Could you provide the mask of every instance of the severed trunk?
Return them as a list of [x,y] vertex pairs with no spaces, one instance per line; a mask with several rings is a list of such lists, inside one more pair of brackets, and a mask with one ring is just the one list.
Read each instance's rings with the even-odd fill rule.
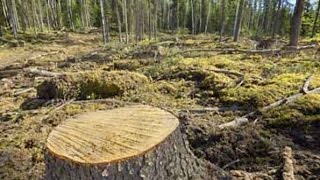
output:
[[188,142],[182,132],[182,126],[174,115],[161,109],[145,105],[131,105],[110,110],[85,113],[64,121],[51,132],[47,140],[47,146],[48,150],[45,156],[46,168],[46,172],[45,179],[51,180],[52,179],[103,179],[112,180],[121,179],[139,180],[162,179],[186,179],[190,180],[207,179],[227,179],[227,174],[210,164],[197,159],[192,153],[188,146]]

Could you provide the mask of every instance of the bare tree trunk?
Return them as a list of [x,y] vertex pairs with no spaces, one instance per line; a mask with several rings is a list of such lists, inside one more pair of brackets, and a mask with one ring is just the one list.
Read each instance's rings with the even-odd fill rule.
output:
[[49,32],[51,28],[50,18],[49,13],[49,4],[48,3],[50,2],[46,1],[46,19],[47,23],[48,31]]
[[155,16],[154,21],[154,32],[153,32],[155,40],[157,38],[157,34],[158,22],[158,1],[156,0],[154,0],[154,18]]
[[4,17],[6,20],[6,25],[9,26],[10,24],[10,20],[8,10],[7,4],[6,0],[1,0],[2,4],[2,9]]
[[27,2],[25,1],[18,0],[17,3],[20,8],[20,12],[19,16],[20,15],[22,20],[21,23],[21,28],[24,33],[27,29],[28,25],[28,16],[25,15],[29,13],[28,12],[26,8],[27,6]]
[[116,17],[118,25],[119,40],[121,43],[122,41],[122,32],[121,25],[121,21],[118,5],[118,0],[113,0],[114,6],[114,10],[116,14]]
[[81,28],[84,28],[85,26],[85,17],[84,13],[85,13],[84,9],[85,3],[84,5],[84,0],[79,0],[79,4],[80,8],[79,7],[81,22]]
[[67,9],[68,13],[69,25],[72,30],[74,30],[73,16],[72,9],[72,0],[67,0]]
[[102,28],[103,32],[102,30],[104,44],[106,44],[108,40],[107,38],[106,25],[105,17],[104,8],[104,4],[103,0],[99,0],[100,4],[101,17],[102,23]]
[[42,9],[43,7],[41,1],[42,0],[38,0],[37,5],[38,3],[39,14],[40,18],[39,16],[40,20],[40,29],[42,33],[44,29],[43,17],[43,13]]
[[277,13],[276,15],[274,24],[272,34],[272,38],[275,38],[275,35],[278,34],[279,26],[279,22],[281,14],[281,12],[282,0],[278,0],[277,9]]
[[318,5],[315,18],[313,26],[312,33],[311,37],[314,37],[316,33],[317,29],[318,26],[319,28],[319,24],[317,24],[320,12],[320,0],[318,0]]
[[122,4],[123,16],[123,20],[125,24],[125,40],[128,45],[129,40],[128,31],[128,25],[127,10],[127,4],[126,0],[122,0]]
[[151,40],[152,35],[151,30],[152,32],[151,23],[151,0],[148,0],[148,30],[149,40]]
[[89,27],[91,26],[90,15],[90,9],[88,4],[88,0],[84,0],[84,5],[85,3],[84,8],[85,19],[86,25],[84,26]]
[[135,0],[130,0],[129,3],[130,1],[129,10],[129,21],[130,23],[128,25],[130,30],[129,31],[130,35],[134,40],[134,32],[136,28],[135,27],[136,23],[135,22],[135,17],[138,15],[133,13],[135,12],[134,10],[135,8],[134,3],[133,1]]
[[39,23],[39,19],[36,11],[35,2],[34,0],[31,0],[31,6],[32,14],[33,26],[35,34],[37,34],[37,30]]
[[296,0],[296,3],[293,16],[291,22],[291,29],[289,45],[292,46],[297,46],[298,42],[300,29],[302,19],[302,13],[303,15],[305,1],[303,0]]
[[223,33],[224,35],[225,23],[225,6],[226,2],[225,1],[227,0],[222,0],[221,3],[221,13],[220,28],[220,36],[219,41],[222,41]]
[[10,16],[10,22],[12,29],[12,33],[13,31],[14,38],[17,38],[17,31],[18,27],[17,25],[18,21],[17,23],[16,11],[15,0],[10,0],[9,12]]
[[198,33],[201,33],[202,31],[202,0],[199,0],[199,26]]
[[195,34],[195,24],[194,9],[194,5],[193,0],[190,0],[191,5],[190,3],[191,9],[192,23],[192,34]]
[[177,0],[176,13],[176,28],[177,30],[180,26],[180,20],[179,17],[180,19],[179,11],[180,13],[179,8],[180,8],[179,4],[179,0]]
[[208,26],[211,13],[211,7],[212,9],[211,4],[212,4],[211,0],[209,0],[208,3],[208,10],[206,20],[205,28],[205,32],[206,34],[208,30]]
[[234,31],[234,36],[233,34],[234,38],[234,42],[237,42],[239,38],[241,26],[243,13],[244,4],[244,0],[240,0],[237,12],[235,24]]

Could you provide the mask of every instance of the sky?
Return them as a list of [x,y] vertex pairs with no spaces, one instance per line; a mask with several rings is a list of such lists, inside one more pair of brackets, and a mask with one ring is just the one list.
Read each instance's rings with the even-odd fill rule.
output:
[[[289,0],[287,1],[293,4],[297,3],[296,2],[296,0]],[[318,0],[310,0],[311,4],[313,4]]]

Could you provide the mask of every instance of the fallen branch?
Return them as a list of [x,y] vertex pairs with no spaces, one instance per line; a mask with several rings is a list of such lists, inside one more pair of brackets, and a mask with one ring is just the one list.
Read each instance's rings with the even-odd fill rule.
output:
[[292,151],[291,147],[285,147],[283,154],[282,152],[284,164],[283,165],[283,172],[282,174],[283,180],[295,180],[294,174],[294,170],[293,161]]
[[35,68],[26,68],[28,69],[24,69],[23,71],[29,74],[41,76],[50,77],[59,77],[65,75],[62,73],[52,72],[44,70],[40,70]]
[[[259,112],[262,112],[267,111],[278,106],[287,104],[292,102],[301,97],[305,95],[305,93],[299,93],[294,95],[293,95],[275,102],[269,105],[264,107],[259,110],[251,112],[230,122],[225,123],[218,126],[218,128],[223,129],[229,127],[236,127],[241,126],[250,122],[249,119],[249,118]],[[315,93],[320,93],[320,87],[319,87],[312,90],[308,91],[308,94]]]
[[239,162],[241,161],[238,159],[236,159],[236,160],[229,163],[223,166],[222,169],[225,169],[230,166]]
[[38,55],[25,59],[27,61],[33,60],[43,57],[51,55],[59,54],[60,53],[64,54],[64,52],[62,51],[55,51],[51,52],[43,54]]
[[184,112],[198,114],[206,113],[211,112],[217,112],[234,111],[240,111],[245,109],[240,109],[239,106],[232,106],[230,107],[208,107],[200,108],[188,109],[184,109],[180,110],[180,112]]
[[18,96],[25,93],[35,90],[36,89],[32,87],[30,88],[24,89],[20,91],[14,93],[14,96]]
[[313,75],[310,75],[306,80],[301,90],[302,90],[303,93],[306,94],[309,92],[309,86],[311,81],[313,77]]

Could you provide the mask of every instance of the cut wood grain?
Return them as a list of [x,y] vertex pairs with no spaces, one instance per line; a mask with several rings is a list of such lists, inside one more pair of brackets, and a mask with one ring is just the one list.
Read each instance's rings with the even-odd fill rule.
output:
[[[45,179],[108,179],[112,180],[121,179],[209,179],[223,178],[227,175],[222,169],[212,169],[213,166],[198,159],[194,156],[188,146],[188,142],[181,132],[179,120],[172,114],[161,109],[145,105],[131,105],[109,110],[83,113],[66,120],[57,126],[49,135],[46,143],[48,150],[45,156],[46,162],[46,175]],[[220,175],[216,175],[219,170]]]

